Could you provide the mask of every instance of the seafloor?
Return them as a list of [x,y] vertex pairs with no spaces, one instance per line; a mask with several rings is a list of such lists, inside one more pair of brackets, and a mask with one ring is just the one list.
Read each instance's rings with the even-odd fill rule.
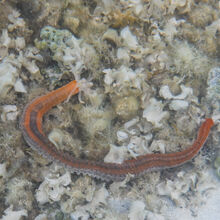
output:
[[[70,220],[114,219],[123,220],[183,220],[220,219],[220,140],[219,136],[220,128],[219,118],[220,114],[220,2],[215,0],[60,0],[0,0],[0,219],[7,220],[31,219],[36,220]],[[109,163],[121,163],[125,160],[149,153],[162,153],[177,152],[187,148],[195,140],[199,127],[205,118],[213,118],[215,123],[203,148],[194,159],[178,167],[146,173],[140,177],[129,175],[124,181],[118,182],[113,181],[109,182],[85,175],[77,175],[62,165],[55,162],[29,147],[23,138],[19,125],[19,120],[26,104],[34,98],[60,87],[75,79],[79,81],[80,93],[49,111],[44,118],[44,129],[50,141],[60,150],[81,158]]]

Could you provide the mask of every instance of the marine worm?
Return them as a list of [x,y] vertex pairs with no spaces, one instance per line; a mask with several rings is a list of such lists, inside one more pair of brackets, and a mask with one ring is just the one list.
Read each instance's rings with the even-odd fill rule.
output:
[[199,129],[197,137],[193,144],[184,150],[179,152],[162,154],[148,154],[136,157],[137,158],[127,160],[120,164],[112,163],[107,163],[100,161],[95,161],[80,159],[78,159],[66,153],[57,150],[55,146],[51,143],[43,131],[42,124],[42,119],[45,113],[53,107],[79,92],[78,83],[74,80],[62,87],[47,94],[37,98],[30,102],[25,108],[20,120],[20,127],[25,140],[29,146],[35,149],[44,156],[60,162],[70,168],[70,170],[78,174],[86,174],[108,181],[120,181],[124,179],[128,173],[138,176],[146,172],[156,170],[167,168],[175,167],[185,163],[195,157],[204,144],[209,134],[211,128],[214,124],[212,118],[206,118]]

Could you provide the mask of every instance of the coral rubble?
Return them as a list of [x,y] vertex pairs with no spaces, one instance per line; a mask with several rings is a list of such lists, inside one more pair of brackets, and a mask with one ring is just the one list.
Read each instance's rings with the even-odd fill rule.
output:
[[[0,157],[0,218],[5,220],[26,218],[38,220],[49,219],[140,219],[170,219],[171,213],[181,219],[194,219],[210,196],[214,195],[219,185],[219,165],[220,127],[219,123],[220,111],[220,70],[219,65],[220,43],[220,6],[217,0],[177,0],[144,0],[90,0],[39,0],[2,0],[0,4]],[[65,84],[74,79],[78,81],[80,90],[79,94],[50,111],[44,118],[44,127],[47,132],[49,140],[60,150],[79,158],[110,163],[121,163],[125,160],[149,153],[163,153],[176,152],[184,149],[191,144],[196,135],[199,126],[205,117],[212,117],[216,122],[204,150],[192,161],[183,166],[162,172],[152,172],[136,178],[129,174],[124,181],[106,183],[91,177],[73,174],[65,167],[41,156],[29,148],[24,142],[18,129],[17,123],[26,103],[36,96]]]

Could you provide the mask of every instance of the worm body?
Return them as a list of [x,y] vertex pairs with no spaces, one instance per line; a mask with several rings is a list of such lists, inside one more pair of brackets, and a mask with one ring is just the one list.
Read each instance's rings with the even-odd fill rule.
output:
[[112,180],[115,181],[120,181],[124,179],[127,174],[133,174],[137,176],[149,171],[174,167],[182,164],[190,160],[195,157],[204,144],[214,123],[212,119],[207,117],[199,129],[197,137],[193,144],[186,149],[180,152],[161,154],[148,154],[140,156],[134,159],[127,160],[120,164],[78,159],[71,156],[61,151],[58,151],[54,145],[50,142],[45,134],[44,134],[42,126],[42,119],[45,113],[58,104],[62,102],[71,96],[77,94],[79,90],[77,82],[75,80],[62,87],[47,94],[35,99],[26,106],[20,120],[20,126],[25,140],[29,146],[39,151],[43,155],[60,162],[71,168],[73,172],[85,174],[108,181]]

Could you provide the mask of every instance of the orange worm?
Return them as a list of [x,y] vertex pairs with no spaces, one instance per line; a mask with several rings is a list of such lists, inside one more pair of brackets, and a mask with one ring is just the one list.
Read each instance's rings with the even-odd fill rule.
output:
[[125,161],[121,164],[100,162],[101,161],[93,161],[74,158],[74,157],[56,149],[56,147],[49,141],[42,128],[42,118],[46,112],[50,110],[54,106],[62,102],[71,96],[79,92],[78,83],[74,80],[64,86],[45,95],[35,99],[26,106],[20,120],[20,125],[24,138],[28,145],[37,150],[45,156],[46,156],[60,162],[68,167],[70,167],[73,172],[85,174],[108,181],[112,180],[115,181],[120,181],[124,179],[127,174],[133,174],[137,176],[149,171],[174,167],[182,164],[192,159],[197,154],[204,144],[209,134],[211,128],[214,124],[212,118],[207,118],[202,124],[198,132],[197,138],[191,146],[180,152],[161,154],[148,154],[136,157],[135,159],[130,159]]

